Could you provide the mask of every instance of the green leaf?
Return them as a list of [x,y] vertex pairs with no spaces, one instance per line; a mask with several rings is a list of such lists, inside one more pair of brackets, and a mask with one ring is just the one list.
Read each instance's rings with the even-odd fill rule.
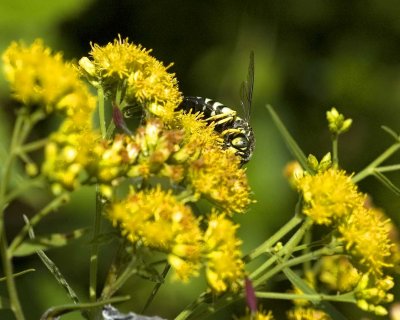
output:
[[[16,273],[15,273],[11,276],[14,277],[14,278],[25,274],[30,272],[37,271],[34,269],[26,269],[28,270],[24,270],[20,272]],[[3,281],[7,280],[6,279],[6,277],[1,277],[0,280],[0,282]]]
[[83,236],[88,233],[89,229],[87,228],[81,228],[65,234],[61,233],[56,233],[44,236],[35,237],[34,239],[29,239],[25,241],[18,246],[13,253],[13,256],[26,256],[34,254],[39,250],[46,250],[54,248],[58,248],[67,245]]
[[398,134],[392,129],[386,126],[381,126],[382,129],[391,136],[398,142],[400,139],[399,134]]
[[381,183],[398,196],[400,196],[400,189],[393,184],[387,177],[380,172],[376,170],[374,170],[373,174]]
[[279,117],[270,105],[265,106],[270,113],[273,121],[276,126],[281,134],[289,149],[293,155],[304,169],[312,173],[316,172],[314,170],[308,166],[307,158],[303,152],[289,132]]
[[[303,293],[307,294],[318,295],[318,293],[312,288],[300,277],[293,271],[289,268],[284,268],[283,271],[289,280],[296,288],[300,289]],[[338,311],[332,304],[325,301],[324,301],[317,303],[316,303],[312,301],[311,302],[317,305],[321,309],[330,315],[333,320],[348,320],[345,316]]]
[[58,319],[62,315],[73,312],[78,311],[84,311],[88,309],[100,307],[107,304],[115,304],[121,302],[128,301],[130,298],[130,296],[124,296],[120,297],[116,297],[106,300],[98,301],[96,302],[86,303],[68,304],[50,308],[41,316],[40,320],[51,320]]

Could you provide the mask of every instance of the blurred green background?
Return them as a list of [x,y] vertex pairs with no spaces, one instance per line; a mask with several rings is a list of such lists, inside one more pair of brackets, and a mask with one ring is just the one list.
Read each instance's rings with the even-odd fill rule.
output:
[[[306,154],[312,153],[320,158],[330,150],[330,137],[326,127],[325,111],[333,106],[354,120],[353,129],[340,140],[340,158],[342,167],[349,172],[358,172],[393,142],[379,127],[385,125],[400,132],[400,7],[397,1],[309,1],[268,1],[211,1],[79,0],[58,1],[48,0],[15,0],[0,2],[0,50],[4,50],[12,40],[23,40],[28,43],[39,36],[55,50],[64,52],[65,58],[76,59],[85,56],[90,49],[89,43],[107,44],[119,35],[153,50],[153,55],[167,64],[174,62],[173,71],[177,76],[183,94],[209,97],[239,108],[239,88],[247,73],[249,51],[255,52],[255,87],[251,122],[254,128],[257,144],[253,159],[246,165],[256,201],[247,215],[236,218],[241,224],[240,235],[244,242],[243,247],[244,252],[255,246],[286,222],[293,214],[296,195],[290,188],[282,174],[282,170],[291,157],[266,111],[265,104],[272,104]],[[61,289],[35,255],[14,260],[16,272],[33,266],[38,271],[19,278],[17,282],[28,319],[37,319],[50,306],[69,302]],[[86,188],[73,196],[73,201],[60,212],[53,214],[37,228],[36,233],[60,232],[86,226],[92,222],[94,210],[94,193]],[[49,256],[54,260],[81,297],[87,298],[89,253],[90,247],[87,240],[72,246],[49,252]],[[148,312],[171,319],[204,288],[203,281],[198,280],[188,285],[167,281],[167,285],[162,288]],[[361,183],[361,188],[372,195],[375,205],[384,208],[391,218],[400,223],[400,201],[375,180],[370,178]],[[46,196],[36,194],[10,208],[7,218],[8,233],[11,238],[23,224],[21,214],[31,215],[44,204]],[[14,115],[8,96],[8,91],[3,76],[0,81],[0,143],[3,155]],[[151,289],[141,279],[133,278],[122,293],[135,292],[130,302],[121,305],[121,310],[140,311]],[[289,303],[265,300],[264,308],[273,310],[277,319],[282,319]],[[244,305],[240,303],[216,315],[211,319],[231,319],[233,313],[240,315],[244,313]],[[109,244],[101,256],[101,278],[112,257],[113,246]],[[346,312],[353,319],[361,319],[361,315],[354,307],[346,306]],[[0,319],[12,319],[9,313],[0,311]],[[400,186],[400,175],[391,174],[392,180]],[[276,283],[276,289],[286,290],[287,283]],[[62,319],[79,319],[78,313]],[[4,284],[0,284],[0,293],[5,294]],[[390,163],[400,162],[397,155]]]

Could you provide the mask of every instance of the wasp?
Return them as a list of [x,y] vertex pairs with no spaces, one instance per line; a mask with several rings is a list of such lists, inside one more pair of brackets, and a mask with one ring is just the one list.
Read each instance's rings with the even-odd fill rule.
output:
[[250,60],[248,68],[247,80],[242,83],[240,89],[241,104],[243,111],[243,118],[238,116],[236,111],[229,107],[221,103],[208,98],[189,96],[185,97],[177,109],[187,111],[192,110],[192,112],[202,112],[205,116],[207,122],[213,122],[215,126],[215,130],[220,134],[223,140],[223,148],[232,150],[235,154],[241,158],[241,163],[244,164],[249,161],[253,153],[255,146],[255,139],[253,131],[249,123],[250,119],[254,82],[254,53],[250,52]]

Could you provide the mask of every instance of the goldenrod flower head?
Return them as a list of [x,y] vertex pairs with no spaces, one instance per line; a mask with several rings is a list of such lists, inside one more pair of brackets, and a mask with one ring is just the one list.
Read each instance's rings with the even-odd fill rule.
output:
[[84,112],[87,117],[91,117],[91,113],[95,107],[95,98],[91,96],[89,92],[79,78],[79,73],[73,65],[64,61],[61,53],[57,53],[53,54],[49,47],[45,47],[42,40],[36,40],[32,45],[28,47],[21,43],[13,42],[2,56],[5,74],[12,87],[14,97],[20,101],[27,105],[39,105],[43,107],[45,112],[50,113],[57,110],[69,116],[79,112]]
[[174,109],[181,103],[182,98],[177,86],[177,81],[174,74],[166,72],[170,66],[166,67],[160,62],[150,55],[151,50],[146,50],[142,46],[129,43],[128,38],[122,40],[120,37],[112,43],[102,46],[94,44],[90,53],[92,57],[92,61],[85,57],[80,60],[81,70],[87,75],[89,80],[97,86],[100,85],[107,91],[117,88],[120,85],[125,85],[125,99],[128,105],[138,105],[143,106],[148,113],[167,120],[172,119]]
[[350,177],[346,175],[344,171],[331,168],[323,172],[319,172],[315,175],[304,175],[304,177],[298,180],[298,189],[302,193],[304,200],[303,213],[310,217],[318,224],[323,224],[328,225],[342,217],[349,215],[355,208],[362,207],[364,197],[358,191],[356,185],[352,182]]
[[356,257],[363,267],[377,274],[382,274],[382,268],[391,266],[391,265],[387,258],[391,255],[392,244],[389,238],[387,225],[389,220],[382,220],[380,215],[377,215],[375,211],[368,209],[363,206],[360,206],[353,209],[352,214],[345,217],[339,222],[338,229],[341,235],[341,239],[345,244],[345,249],[354,257]]
[[53,192],[58,193],[63,190],[67,190],[71,191],[77,188],[84,179],[86,174],[85,169],[92,160],[92,148],[97,142],[100,137],[96,132],[92,131],[89,122],[86,126],[77,124],[73,119],[67,118],[62,124],[57,132],[52,134],[48,143],[45,148],[45,158],[42,167],[42,172],[49,180],[52,184]]
[[240,167],[240,159],[229,151],[223,150],[218,146],[202,150],[201,157],[190,164],[188,175],[189,180],[196,192],[203,195],[223,208],[223,210],[230,214],[235,213],[244,213],[249,204],[253,202],[250,198],[250,189],[245,170]]
[[195,113],[179,111],[175,113],[174,119],[166,125],[172,129],[176,129],[183,130],[184,134],[184,146],[181,151],[174,155],[174,159],[179,162],[187,161],[188,159],[195,160],[199,157],[201,149],[206,149],[217,146],[222,146],[222,140],[215,130],[213,123],[209,123],[204,119],[204,115],[201,113]]
[[112,141],[100,141],[93,146],[93,154],[95,155],[90,165],[89,170],[92,176],[96,177],[99,182],[115,184],[115,179],[126,176],[129,169],[135,164],[140,151],[140,148],[136,141],[131,137],[126,135],[116,135]]
[[307,308],[297,307],[287,312],[287,319],[290,320],[331,320],[331,317],[327,314],[324,311],[312,308]]
[[240,320],[274,320],[274,318],[272,312],[270,311],[267,312],[262,310],[260,310],[254,313],[247,312],[245,316],[238,318],[239,319],[235,318],[235,319]]
[[241,242],[236,236],[236,229],[239,227],[226,218],[224,214],[219,214],[213,210],[208,220],[208,227],[204,234],[204,253],[206,260],[206,274],[207,280],[212,290],[218,293],[224,292],[229,289],[233,291],[238,290],[243,282],[244,278],[244,265],[241,259],[241,252],[239,248]]
[[380,304],[384,303],[384,304],[392,302],[395,296],[387,292],[394,286],[393,278],[389,276],[385,276],[381,277],[370,273],[365,273],[362,277],[358,285],[354,291],[357,302],[357,306],[361,309],[370,312],[372,312],[378,315],[385,315],[389,312]]
[[326,256],[321,259],[321,263],[319,275],[319,280],[331,290],[335,292],[342,292],[340,293],[348,292],[354,289],[358,283],[361,277],[361,273],[351,264],[348,257],[344,256]]
[[113,204],[108,213],[108,216],[114,225],[119,225],[124,236],[134,243],[141,242],[144,246],[167,253],[169,261],[176,268],[178,277],[184,280],[190,276],[196,274],[200,263],[202,233],[199,226],[199,222],[193,214],[190,208],[179,201],[176,198],[171,192],[162,190],[160,186],[147,190],[136,192],[132,189],[127,198],[119,202]]
[[326,112],[327,119],[328,121],[329,129],[333,134],[337,135],[346,132],[350,128],[352,123],[352,119],[345,119],[344,115],[339,113],[335,108],[330,109],[332,110]]

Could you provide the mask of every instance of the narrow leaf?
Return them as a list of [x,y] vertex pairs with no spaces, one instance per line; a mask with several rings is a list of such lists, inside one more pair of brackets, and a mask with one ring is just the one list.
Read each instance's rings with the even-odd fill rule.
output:
[[[14,277],[14,278],[25,274],[30,272],[37,271],[34,269],[26,269],[28,270],[24,270],[20,272],[16,273],[15,273],[11,276]],[[3,281],[7,280],[6,279],[6,277],[0,277],[0,282]]]
[[[306,294],[318,295],[318,293],[312,288],[300,277],[293,271],[289,268],[284,268],[283,271],[291,283],[296,287]],[[331,303],[324,301],[317,303],[319,309],[320,308],[327,313],[328,313],[333,320],[348,320],[345,316],[338,311]],[[310,301],[316,305],[315,301]]]
[[69,313],[77,311],[83,311],[88,309],[95,308],[108,304],[123,302],[129,300],[131,296],[125,296],[121,297],[116,297],[106,300],[89,303],[68,304],[50,308],[41,316],[40,320],[52,320],[59,319],[60,316]]
[[374,170],[373,174],[381,183],[398,196],[400,196],[400,189],[393,184],[387,177],[380,172],[376,170]]
[[289,132],[279,117],[270,105],[267,105],[266,107],[270,113],[273,121],[283,138],[292,154],[297,160],[303,168],[310,172],[315,172],[308,166],[307,159],[307,158],[303,152]]
[[48,235],[35,237],[34,239],[30,239],[26,240],[17,247],[13,252],[13,256],[26,256],[30,255],[35,254],[38,249],[44,251],[49,249],[62,247],[70,244],[83,236],[88,233],[89,228],[81,228],[68,233],[56,233]]
[[382,129],[391,136],[397,141],[399,141],[399,135],[392,129],[386,126],[381,126]]
[[[70,298],[75,304],[79,303],[79,299],[76,294],[72,288],[68,283],[58,268],[50,258],[48,258],[46,254],[41,250],[37,250],[36,252],[41,260],[48,269],[52,274],[56,280],[65,290]],[[35,237],[33,229],[30,226],[29,231],[29,237],[30,237],[32,241]],[[25,221],[25,223],[29,225],[29,219],[24,215],[23,217]]]

